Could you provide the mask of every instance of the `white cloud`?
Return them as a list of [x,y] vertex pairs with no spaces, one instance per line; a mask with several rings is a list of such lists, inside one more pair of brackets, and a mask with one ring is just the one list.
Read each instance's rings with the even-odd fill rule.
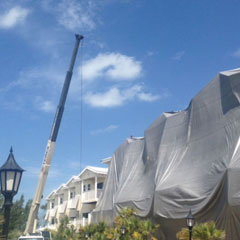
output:
[[58,89],[62,86],[61,84],[64,78],[64,73],[63,73],[58,69],[51,68],[47,67],[48,68],[35,68],[25,71],[21,71],[17,80],[11,82],[3,88],[0,88],[0,92],[7,92],[14,88],[15,88],[30,89],[28,88],[35,89],[44,88],[45,90],[47,89],[52,92],[54,88]]
[[113,87],[109,90],[105,92],[101,93],[94,93],[90,92],[85,95],[83,99],[88,104],[93,107],[103,108],[107,108],[121,106],[125,104],[129,101],[133,100],[137,98],[142,101],[148,101],[146,102],[155,101],[157,100],[161,97],[157,95],[153,95],[149,93],[145,93],[140,85],[134,85],[134,86],[124,89],[120,89],[116,87]]
[[87,6],[84,7],[83,5],[79,4],[79,1],[69,0],[63,0],[59,5],[58,9],[60,13],[58,16],[59,16],[59,23],[61,24],[65,27],[70,30],[81,29],[85,29],[91,30],[95,28],[95,24],[92,19],[91,8],[91,4],[93,4],[89,1]]
[[90,0],[78,1],[80,0],[61,0],[55,1],[43,0],[42,5],[43,9],[51,13],[52,14],[54,14],[59,24],[63,26],[68,30],[73,31],[75,32],[79,30],[83,31],[89,31],[93,30],[96,26],[94,19],[94,17],[96,13],[96,5],[94,1]]
[[56,108],[55,104],[51,101],[47,100],[44,100],[42,97],[38,96],[35,99],[35,107],[39,110],[47,113],[52,112],[54,112]]
[[45,112],[54,112],[55,108],[55,105],[50,101],[46,101],[48,100],[44,101],[43,101],[40,106],[40,110],[44,111]]
[[154,95],[150,93],[145,93],[143,92],[138,94],[138,98],[143,101],[150,102],[152,102],[157,100],[161,97],[158,95]]
[[118,128],[120,126],[114,125],[109,125],[108,127],[104,128],[97,129],[90,132],[91,135],[96,135],[104,133],[110,132]]
[[157,53],[153,51],[147,51],[146,55],[149,57],[156,55]]
[[30,11],[28,9],[17,6],[13,8],[12,8],[7,12],[2,15],[0,15],[0,28],[8,29],[11,28],[15,27],[17,25],[24,23],[24,22]]
[[82,69],[83,77],[84,80],[90,80],[88,81],[94,80],[100,77],[104,77],[113,80],[131,80],[136,78],[140,76],[142,71],[142,67],[140,62],[134,59],[134,57],[130,57],[119,53],[103,53],[105,54],[100,54],[94,58],[89,60],[85,62]]
[[79,161],[73,161],[69,162],[69,167],[72,169],[80,169],[81,167],[81,162]]
[[[25,71],[20,72],[17,80],[9,82],[6,86],[0,88],[0,105],[2,105],[7,109],[20,110],[27,105],[32,104],[34,108],[38,110],[46,113],[55,111],[56,105],[50,100],[54,100],[59,99],[64,78],[64,72],[61,75],[62,69],[56,68],[57,69],[47,67],[45,68],[36,68]],[[13,93],[15,97],[10,97]],[[41,96],[37,95],[41,92]]]
[[[25,175],[24,176],[29,177],[33,178],[31,177],[37,178],[39,177],[41,169],[36,167],[25,167],[26,171]],[[50,169],[49,172],[48,177],[51,178],[55,178],[61,176],[61,172],[57,169]]]
[[174,55],[172,59],[176,61],[181,61],[182,57],[185,55],[185,51],[180,51],[178,52]]
[[122,91],[115,87],[111,88],[109,91],[102,93],[87,93],[83,98],[85,102],[94,107],[114,107],[123,105],[126,101],[133,99],[136,95],[137,92],[139,92],[141,87],[137,85],[136,85],[129,89],[123,90]]
[[237,58],[240,58],[240,48],[236,50],[232,55]]

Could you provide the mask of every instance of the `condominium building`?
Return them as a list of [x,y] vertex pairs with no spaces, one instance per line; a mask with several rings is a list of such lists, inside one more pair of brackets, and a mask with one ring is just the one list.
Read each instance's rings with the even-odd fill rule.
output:
[[[68,182],[59,186],[59,188],[51,192],[47,198],[47,211],[45,217],[46,222],[47,220],[47,228],[52,229],[56,229],[60,222],[60,218],[64,216],[68,216],[70,220],[70,224],[72,224],[77,228],[84,226],[91,222],[91,212],[95,207],[100,196],[101,195],[104,183],[107,173],[107,168],[92,167],[88,166],[77,176],[73,176]],[[103,162],[108,163],[111,159],[104,159]]]

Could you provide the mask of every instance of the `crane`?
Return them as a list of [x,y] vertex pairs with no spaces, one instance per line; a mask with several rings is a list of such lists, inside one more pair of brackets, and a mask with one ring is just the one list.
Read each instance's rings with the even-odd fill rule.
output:
[[38,182],[35,193],[30,210],[26,226],[24,233],[25,234],[35,233],[37,224],[37,217],[44,188],[47,178],[48,174],[55,148],[57,138],[60,125],[64,110],[64,106],[66,101],[67,96],[71,80],[74,66],[79,46],[80,42],[84,37],[82,35],[76,34],[76,40],[69,68],[67,72],[61,94],[59,102],[52,127],[50,137],[49,137],[44,157],[40,174]]

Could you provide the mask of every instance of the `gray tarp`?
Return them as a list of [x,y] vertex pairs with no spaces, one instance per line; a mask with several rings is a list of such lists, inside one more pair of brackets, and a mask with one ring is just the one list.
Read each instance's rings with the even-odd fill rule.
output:
[[152,218],[159,223],[166,239],[170,240],[175,239],[176,232],[186,225],[185,218],[191,208],[197,222],[212,220],[216,222],[218,227],[226,230],[228,240],[240,240],[240,234],[240,106],[240,69],[220,73],[196,96],[192,100],[188,108],[184,111],[172,113],[163,113],[145,132],[144,138],[130,138],[123,142],[115,152],[110,165],[102,196],[93,214],[93,221],[105,220],[110,223],[122,207],[129,206],[135,208],[139,216]]

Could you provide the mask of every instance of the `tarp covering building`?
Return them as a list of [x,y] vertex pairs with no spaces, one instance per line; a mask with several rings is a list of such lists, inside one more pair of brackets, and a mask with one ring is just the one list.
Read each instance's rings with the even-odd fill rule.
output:
[[113,155],[102,196],[92,215],[95,222],[102,220],[112,222],[119,210],[126,206],[133,207],[139,216],[152,218],[160,224],[165,238],[169,240],[176,239],[176,232],[186,225],[186,217],[190,208],[197,222],[214,220],[219,228],[226,230],[228,240],[240,240],[240,104],[240,69],[219,73],[200,93],[193,98],[186,110],[174,113],[164,113],[145,131],[144,138],[129,138],[120,145]]

